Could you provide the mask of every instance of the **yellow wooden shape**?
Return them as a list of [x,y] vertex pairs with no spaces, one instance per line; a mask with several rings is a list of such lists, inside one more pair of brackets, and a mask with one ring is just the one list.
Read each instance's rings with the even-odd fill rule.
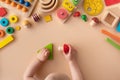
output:
[[62,4],[62,6],[66,9],[71,12],[74,10],[75,6],[68,0],[64,0]]
[[0,42],[0,48],[2,48],[9,44],[10,43],[14,40],[14,38],[11,34],[10,36],[8,36],[4,39],[1,41]]
[[83,6],[84,8],[84,10],[88,15],[95,16],[99,15],[103,10],[104,7],[103,2],[102,0],[84,0]]
[[52,19],[51,15],[46,15],[48,16],[44,16],[44,20],[47,22],[48,22],[52,21]]

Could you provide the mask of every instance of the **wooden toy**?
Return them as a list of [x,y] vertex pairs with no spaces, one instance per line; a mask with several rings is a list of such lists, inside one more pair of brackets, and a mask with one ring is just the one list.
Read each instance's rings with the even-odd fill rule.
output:
[[9,22],[7,18],[3,18],[0,20],[0,24],[4,27],[8,26],[9,24]]
[[68,16],[68,12],[64,9],[62,8],[57,10],[57,14],[58,18],[63,19],[64,19]]
[[106,11],[103,16],[101,20],[103,24],[104,24],[109,27],[113,28],[116,27],[119,21],[119,17],[113,13],[109,11]]
[[6,9],[2,7],[0,7],[0,17],[4,17],[7,13]]
[[120,3],[120,0],[105,0],[106,7],[107,6],[109,6],[115,4]]
[[32,15],[32,19],[36,22],[39,22],[41,18],[39,13],[36,13]]
[[66,54],[69,52],[69,48],[68,44],[64,44],[63,46],[59,46],[58,49],[60,51],[64,51],[65,55]]
[[119,32],[120,32],[120,22],[119,22],[116,28],[116,31]]
[[120,36],[118,36],[104,29],[102,29],[101,32],[106,35],[113,39],[117,42],[120,43]]
[[97,17],[93,17],[91,22],[90,23],[91,26],[95,26],[95,25],[100,23],[100,21]]
[[10,23],[17,23],[18,21],[18,16],[15,15],[11,15],[9,18]]
[[79,17],[81,15],[79,11],[75,11],[77,12],[74,12],[73,16],[75,17]]
[[81,14],[81,19],[86,22],[87,20],[87,16],[83,14],[82,16]]
[[0,0],[1,6],[3,6],[9,9],[14,8],[19,9],[14,11],[17,13],[18,13],[18,12],[27,17],[29,17],[30,16],[32,12],[35,7],[35,6],[38,1],[39,0],[34,0],[31,2],[23,0],[3,0],[5,1]]
[[72,1],[75,6],[79,4],[80,0],[72,0]]
[[95,16],[99,15],[103,10],[104,6],[103,4],[103,0],[84,0],[84,3],[83,4],[84,10],[88,15]]
[[0,42],[0,48],[2,48],[9,44],[10,43],[14,40],[14,37],[11,35],[8,36],[4,39],[1,41]]
[[20,31],[21,29],[21,27],[20,26],[17,26],[16,25],[15,30]]
[[0,38],[5,36],[5,34],[4,30],[0,30]]
[[47,23],[48,22],[52,21],[52,19],[51,15],[46,15],[45,17],[44,15],[44,19]]
[[27,20],[24,20],[22,24],[23,24],[24,28],[30,28],[31,27],[31,23]]
[[10,34],[14,33],[14,28],[13,27],[9,27],[6,29],[6,33]]
[[109,38],[106,38],[106,41],[119,50],[120,50],[120,45],[119,45]]
[[66,9],[71,12],[74,10],[75,6],[68,0],[64,0],[62,4],[62,6]]
[[[53,58],[53,44],[51,43],[49,44],[43,48],[47,48],[50,52],[50,54],[48,58],[50,60],[54,59]],[[38,53],[42,50],[41,49],[36,52]]]
[[57,7],[58,3],[59,0],[40,0],[40,11],[43,12],[51,12],[52,11]]

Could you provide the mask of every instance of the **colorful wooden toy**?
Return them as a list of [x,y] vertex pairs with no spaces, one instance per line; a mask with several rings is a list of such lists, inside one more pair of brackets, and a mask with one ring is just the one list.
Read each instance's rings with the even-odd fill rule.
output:
[[8,26],[9,24],[9,22],[7,18],[3,18],[0,20],[0,24],[4,27]]
[[104,29],[102,29],[101,32],[106,35],[113,39],[117,42],[120,43],[120,36],[118,36]]
[[32,19],[36,22],[39,22],[41,18],[39,13],[36,13],[32,15]]
[[44,19],[47,23],[48,22],[52,21],[52,19],[51,15],[46,15],[45,17],[44,15]]
[[0,38],[5,36],[5,31],[4,30],[0,30]]
[[64,9],[60,8],[62,9],[58,9],[57,12],[57,14],[58,18],[63,19],[67,18],[68,16],[68,12]]
[[9,21],[12,23],[17,23],[18,21],[18,16],[14,15],[12,15],[9,17]]
[[0,17],[4,17],[7,13],[6,9],[2,7],[0,7]]
[[40,11],[43,12],[50,12],[54,10],[57,6],[59,2],[59,0],[40,0],[40,6],[41,4],[40,9]]
[[81,15],[79,11],[75,11],[77,12],[74,12],[73,16],[75,17],[79,17]]
[[106,7],[107,6],[109,6],[115,4],[120,3],[120,0],[105,0]]
[[80,0],[72,0],[72,1],[75,6],[79,4]]
[[103,24],[107,26],[112,28],[116,27],[119,21],[119,17],[113,13],[109,11],[106,11],[102,17],[102,19],[101,20]]
[[81,19],[86,22],[87,20],[87,16],[83,14],[82,16],[81,14]]
[[71,12],[74,10],[75,6],[68,0],[64,0],[62,4],[62,6],[66,9]]
[[119,22],[116,28],[116,31],[119,32],[120,32],[120,22]]
[[97,17],[93,17],[90,23],[90,26],[95,26],[95,25],[100,23],[100,21]]
[[27,20],[24,20],[22,24],[23,24],[24,28],[30,28],[31,27],[31,23]]
[[103,0],[84,0],[84,3],[83,4],[84,10],[88,15],[95,16],[99,15],[103,10],[104,6],[103,4]]
[[[50,52],[50,54],[48,58],[50,60],[54,59],[53,58],[53,44],[51,43],[49,44],[43,48],[47,48]],[[38,53],[42,50],[41,49],[36,52]]]
[[13,27],[9,27],[6,29],[6,33],[11,34],[15,33],[14,32],[14,28]]
[[14,37],[11,35],[8,36],[4,39],[1,41],[0,42],[0,48],[2,48],[9,44],[10,43],[14,40]]
[[59,46],[58,49],[59,51],[63,51],[66,55],[69,51],[69,47],[68,44],[63,44],[63,46]]
[[21,27],[20,26],[17,26],[16,25],[15,30],[20,31],[21,29]]
[[119,50],[120,50],[120,45],[115,42],[109,38],[106,38],[106,41]]
[[9,9],[13,8],[11,7],[16,7],[14,8],[18,9],[17,11],[16,9],[15,11],[17,14],[18,11],[19,10],[19,11],[21,11],[22,15],[27,16],[25,17],[29,17],[30,16],[38,1],[39,0],[32,0],[34,1],[30,0],[32,1],[22,0],[3,0],[5,1],[1,0],[0,0],[1,4],[1,6],[3,6]]

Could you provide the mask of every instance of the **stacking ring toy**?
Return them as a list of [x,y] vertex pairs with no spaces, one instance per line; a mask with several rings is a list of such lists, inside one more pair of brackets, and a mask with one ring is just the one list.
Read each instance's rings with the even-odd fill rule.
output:
[[9,24],[9,23],[8,19],[4,18],[2,18],[0,22],[0,24],[4,27],[8,26]]
[[68,14],[66,10],[64,9],[59,9],[57,12],[57,14],[58,18],[63,19],[67,18]]
[[5,32],[2,30],[0,30],[0,37],[4,37],[5,36]]
[[12,16],[10,16],[9,20],[11,23],[15,23],[18,22],[18,17],[14,15]]
[[9,26],[6,30],[7,33],[10,34],[14,33],[14,28],[10,27]]

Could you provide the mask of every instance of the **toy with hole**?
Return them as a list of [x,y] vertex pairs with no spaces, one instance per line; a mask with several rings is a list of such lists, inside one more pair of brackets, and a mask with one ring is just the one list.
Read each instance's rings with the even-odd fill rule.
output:
[[[54,59],[53,58],[53,44],[51,43],[49,44],[43,48],[47,48],[50,52],[50,54],[48,58],[50,60]],[[40,49],[36,52],[38,53],[42,50]]]
[[19,13],[27,17],[29,17],[31,14],[36,5],[36,2],[37,4],[38,0],[32,0],[34,1],[27,0],[29,1],[25,0],[3,0],[5,1],[1,0],[0,0],[1,6],[3,6],[9,9],[14,8],[17,10],[12,10],[17,13],[18,13],[19,10]]
[[11,15],[9,18],[10,23],[17,23],[19,19],[18,20],[18,16],[14,15]]
[[40,11],[43,12],[50,12],[54,10],[57,6],[59,2],[59,0],[40,0]]
[[5,31],[4,30],[0,30],[0,38],[5,36]]
[[83,7],[84,7],[84,11],[89,15],[92,16],[96,16],[100,14],[103,10],[104,6],[103,4],[103,0],[84,0]]
[[8,26],[9,24],[9,22],[7,18],[3,18],[0,20],[0,24],[4,27]]
[[102,17],[101,22],[105,25],[112,28],[116,27],[119,21],[119,17],[117,15],[110,11],[106,11]]
[[59,51],[63,51],[66,55],[69,51],[69,47],[68,44],[63,44],[63,46],[59,46],[58,49]]

